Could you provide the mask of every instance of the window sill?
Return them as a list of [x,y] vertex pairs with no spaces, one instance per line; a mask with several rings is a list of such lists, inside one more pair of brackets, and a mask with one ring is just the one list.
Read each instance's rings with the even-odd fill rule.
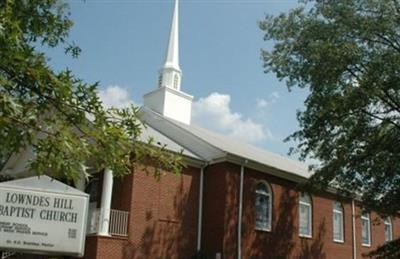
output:
[[269,228],[255,228],[256,231],[269,232],[271,232],[271,229]]
[[344,244],[344,240],[333,240],[334,243],[343,244]]
[[312,239],[312,236],[310,235],[299,234],[300,239],[301,238]]
[[371,247],[371,244],[362,244],[363,247]]

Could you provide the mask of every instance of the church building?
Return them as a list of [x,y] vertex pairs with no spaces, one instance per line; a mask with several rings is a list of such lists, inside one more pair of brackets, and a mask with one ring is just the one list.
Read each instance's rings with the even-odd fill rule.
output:
[[[343,200],[332,190],[322,194],[309,193],[299,188],[299,184],[304,183],[311,174],[306,165],[282,156],[263,150],[191,124],[192,96],[182,90],[182,72],[179,62],[179,1],[175,0],[172,20],[165,60],[159,74],[158,85],[154,90],[144,95],[141,119],[146,126],[141,137],[143,141],[153,136],[156,144],[175,152],[181,152],[187,167],[178,175],[165,171],[159,182],[139,167],[123,178],[114,178],[111,170],[107,169],[95,175],[90,183],[81,182],[78,187],[90,194],[89,214],[84,259],[141,259],[150,258],[179,259],[202,258],[230,259],[303,258],[326,258],[361,259],[366,254],[388,241],[400,237],[400,220],[396,218],[380,218],[375,212],[364,212],[359,200]],[[19,159],[8,162],[6,166],[17,171]]]

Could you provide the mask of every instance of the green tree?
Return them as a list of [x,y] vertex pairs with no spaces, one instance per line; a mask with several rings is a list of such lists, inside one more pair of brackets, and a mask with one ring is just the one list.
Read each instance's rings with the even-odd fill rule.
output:
[[400,16],[400,3],[396,0],[338,0],[336,1],[303,1],[299,7],[275,17],[271,16],[260,22],[260,27],[265,34],[265,40],[274,40],[274,45],[272,49],[262,51],[265,71],[275,73],[279,79],[285,80],[289,89],[296,87],[308,89],[309,94],[305,101],[305,111],[298,111],[299,130],[287,138],[298,142],[297,151],[299,151],[302,159],[317,158],[321,163],[314,167],[315,173],[310,180],[311,186],[323,189],[332,184],[345,194],[354,193],[360,194],[365,208],[375,210],[382,214],[399,216],[400,206]]
[[[69,17],[68,4],[57,0],[0,0],[0,161],[4,162],[11,153],[20,151],[33,145],[35,156],[29,167],[38,174],[49,173],[53,176],[71,182],[76,181],[90,162],[91,170],[96,171],[109,166],[116,176],[126,175],[137,162],[150,159],[155,163],[157,169],[164,168],[178,173],[183,165],[180,156],[167,152],[164,147],[155,148],[151,141],[145,143],[138,141],[142,126],[138,118],[138,108],[134,107],[123,109],[104,109],[97,93],[98,83],[88,84],[77,78],[68,70],[56,72],[47,63],[48,59],[42,49],[47,48],[64,47],[67,54],[77,57],[81,49],[68,41],[68,33],[73,24]],[[160,177],[160,170],[154,170],[155,176]]]

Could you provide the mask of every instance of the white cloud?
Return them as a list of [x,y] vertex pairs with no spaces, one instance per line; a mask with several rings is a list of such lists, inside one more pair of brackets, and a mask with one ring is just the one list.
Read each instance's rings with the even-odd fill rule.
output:
[[103,90],[99,90],[99,96],[105,107],[110,108],[110,107],[121,108],[127,107],[134,103],[130,98],[129,91],[125,88],[121,87],[117,85],[112,85],[107,87],[107,88]]
[[274,101],[274,102],[278,99],[279,99],[280,96],[278,92],[275,91],[273,92],[269,95],[271,99],[272,98]]
[[275,91],[270,94],[269,95],[267,99],[257,98],[256,100],[256,104],[258,108],[263,109],[268,107],[275,103],[280,97],[279,93]]
[[260,108],[264,108],[268,106],[268,101],[264,100],[266,99],[261,99],[257,98],[256,101],[257,107]]
[[240,139],[246,142],[253,143],[268,139],[272,139],[272,135],[268,129],[264,128],[262,124],[255,122],[250,118],[243,118],[242,114],[236,112],[232,112],[230,106],[231,96],[224,94],[220,94],[215,92],[204,98],[201,98],[197,101],[193,103],[192,119],[194,124],[228,135],[228,136]]

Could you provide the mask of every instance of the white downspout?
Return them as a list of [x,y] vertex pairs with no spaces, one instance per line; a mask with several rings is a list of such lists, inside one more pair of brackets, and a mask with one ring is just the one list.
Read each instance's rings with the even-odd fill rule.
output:
[[197,251],[200,251],[201,249],[201,244],[202,226],[202,220],[203,202],[203,188],[204,176],[204,172],[205,166],[202,166],[200,172],[200,179],[199,198],[199,203],[198,222],[198,229],[197,234],[198,232],[197,239]]
[[236,258],[241,259],[241,241],[242,223],[242,216],[243,198],[243,189],[244,171],[244,165],[241,165],[240,176],[240,182],[239,199],[239,203],[238,222],[238,230],[237,228],[238,234],[238,252],[237,250],[238,257]]
[[354,199],[352,199],[352,204],[351,202],[352,210],[352,223],[353,245],[353,259],[356,259],[357,257],[356,239],[356,235],[355,218],[355,208]]
[[102,192],[101,201],[101,208],[100,213],[99,228],[98,235],[107,236],[109,236],[109,227],[111,208],[112,193],[113,185],[113,171],[108,168],[104,169],[103,180]]

